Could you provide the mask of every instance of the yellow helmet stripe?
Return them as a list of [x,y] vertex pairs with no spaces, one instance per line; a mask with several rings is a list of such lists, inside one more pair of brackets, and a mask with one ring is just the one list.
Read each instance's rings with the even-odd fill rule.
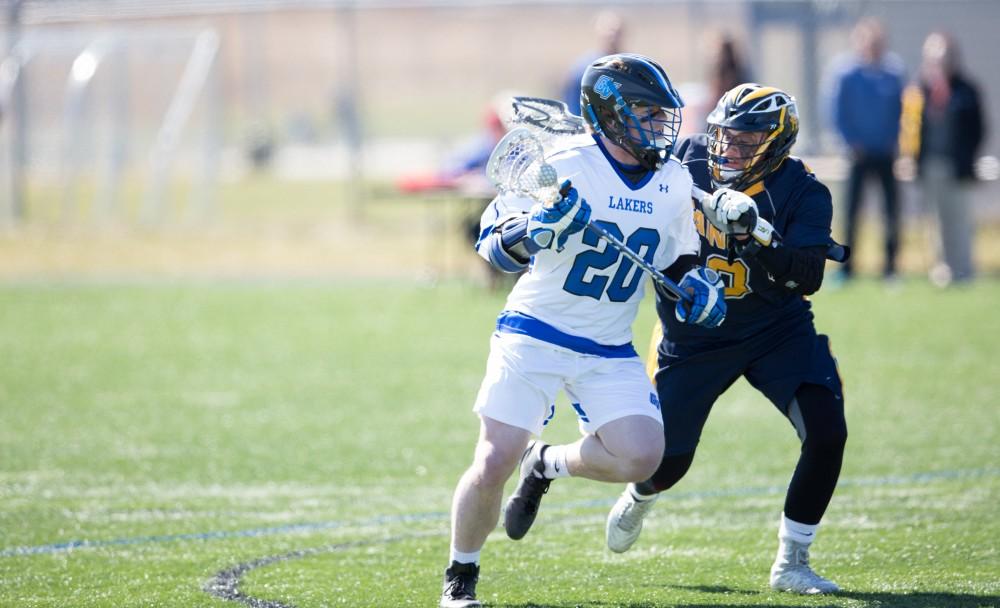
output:
[[765,97],[771,94],[780,92],[778,88],[772,87],[761,87],[761,88],[751,93],[741,100],[740,99],[741,103]]
[[[766,152],[768,148],[782,132],[785,126],[785,120],[788,107],[781,107],[778,124],[778,128],[762,141],[753,154],[751,162],[755,159],[762,157]],[[763,190],[763,178],[760,181],[756,182],[743,192],[751,196]],[[760,189],[755,191],[754,187],[760,184]],[[747,167],[748,171],[751,167]]]
[[780,111],[778,122],[778,128],[774,131],[771,134],[766,140],[767,144],[777,138],[783,131],[785,126],[785,122],[788,106],[783,106]]
[[741,97],[744,94],[753,90],[754,84],[752,83],[743,83],[745,84],[738,85],[729,92],[731,103],[738,104],[742,102]]
[[754,159],[763,156],[767,149],[771,144],[782,132],[784,128],[787,110],[787,106],[781,108],[778,123],[778,128],[772,132],[759,144],[752,157]]

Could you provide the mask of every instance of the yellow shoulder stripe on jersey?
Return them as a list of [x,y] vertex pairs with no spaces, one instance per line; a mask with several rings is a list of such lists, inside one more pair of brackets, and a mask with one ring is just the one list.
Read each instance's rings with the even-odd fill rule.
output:
[[759,180],[744,190],[743,189],[743,193],[751,197],[761,193],[765,190],[763,179]]
[[661,322],[656,322],[651,333],[651,338],[646,361],[646,371],[651,381],[655,384],[655,375],[658,368],[658,346],[663,336]]

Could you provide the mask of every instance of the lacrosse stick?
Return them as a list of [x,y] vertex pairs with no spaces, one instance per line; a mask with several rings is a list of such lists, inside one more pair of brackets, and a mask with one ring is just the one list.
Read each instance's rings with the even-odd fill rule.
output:
[[[502,194],[511,193],[533,199],[546,206],[551,206],[560,199],[557,173],[553,167],[545,162],[543,145],[528,128],[514,128],[504,136],[493,151],[487,164],[487,176]],[[619,239],[598,225],[588,221],[586,227],[598,235],[652,277],[654,281],[676,297],[690,303],[692,299],[690,294],[681,290],[673,281],[666,277]]]
[[692,197],[704,206],[711,198],[711,194],[703,190],[696,185],[692,185]]

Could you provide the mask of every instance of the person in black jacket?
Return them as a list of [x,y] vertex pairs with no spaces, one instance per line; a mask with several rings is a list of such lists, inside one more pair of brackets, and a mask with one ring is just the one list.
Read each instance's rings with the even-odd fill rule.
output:
[[938,262],[931,268],[930,279],[939,286],[970,279],[973,275],[972,248],[973,238],[969,194],[974,177],[973,164],[985,134],[981,100],[978,88],[962,71],[954,38],[942,32],[933,32],[927,37],[923,47],[923,62],[918,83],[908,90],[904,122],[909,122],[909,130],[920,135],[910,148],[915,148],[921,184],[927,206],[935,211],[938,219]]

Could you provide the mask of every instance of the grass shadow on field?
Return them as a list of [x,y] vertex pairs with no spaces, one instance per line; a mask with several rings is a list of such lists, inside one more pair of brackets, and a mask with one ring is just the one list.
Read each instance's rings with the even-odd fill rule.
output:
[[[663,602],[632,602],[628,603],[597,601],[586,601],[582,602],[548,603],[527,603],[511,604],[503,603],[499,604],[491,603],[486,605],[497,608],[583,608],[592,607],[597,608],[601,607],[614,608],[746,608],[749,604],[706,604],[702,603],[692,604],[673,601]],[[780,608],[795,608],[801,604],[779,604],[769,603],[765,605]],[[817,605],[808,608],[842,608],[835,605]]]
[[[843,608],[844,604],[841,600],[847,599],[864,602],[864,606],[874,608],[1000,608],[1000,595],[978,595],[942,592],[843,592],[829,597],[830,603],[818,604],[809,604],[809,608]],[[552,603],[510,603],[488,604],[497,608],[583,608],[587,607],[646,608],[744,608],[749,605],[745,603],[706,603],[701,600],[693,603],[672,601],[659,603],[655,602],[638,602],[624,603],[601,601],[566,602]],[[739,595],[744,596],[756,595],[765,596],[764,592],[720,586],[695,585],[691,586],[667,586],[675,589],[701,593]],[[762,605],[780,608],[794,608],[803,605],[800,596],[767,592],[771,597],[761,597]],[[775,602],[775,597],[783,599]]]
[[976,595],[960,593],[938,592],[902,592],[898,593],[880,592],[842,592],[836,596],[868,602],[872,605],[882,608],[1000,608],[1000,595]]
[[[1000,608],[1000,595],[979,595],[944,592],[869,592],[845,591],[828,597],[832,600],[844,598],[864,602],[866,606],[881,608]],[[721,586],[699,585],[668,585],[669,588],[694,592],[749,596],[763,594],[759,591]],[[678,608],[735,608],[727,604],[681,603],[670,603]],[[793,600],[798,596],[766,592],[772,595],[788,598],[791,604],[768,601],[768,606],[793,606],[800,605]],[[842,604],[835,604],[810,606],[810,608],[836,608]],[[648,604],[635,604],[636,608]]]

